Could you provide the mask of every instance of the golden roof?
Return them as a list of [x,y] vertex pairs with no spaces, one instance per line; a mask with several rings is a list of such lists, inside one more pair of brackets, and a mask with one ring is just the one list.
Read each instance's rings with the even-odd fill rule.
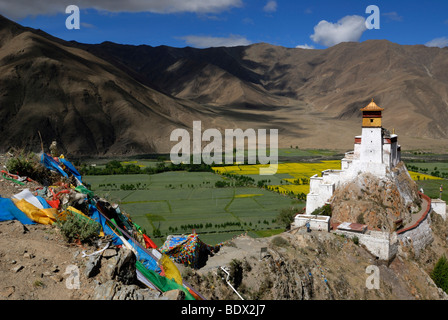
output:
[[374,102],[373,98],[372,97],[372,101],[365,107],[359,110],[364,111],[383,111],[384,109],[380,107]]

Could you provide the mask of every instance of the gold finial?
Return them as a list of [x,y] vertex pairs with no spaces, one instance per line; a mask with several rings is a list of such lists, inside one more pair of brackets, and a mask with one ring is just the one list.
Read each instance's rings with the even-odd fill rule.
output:
[[395,129],[393,127],[392,134],[395,134]]

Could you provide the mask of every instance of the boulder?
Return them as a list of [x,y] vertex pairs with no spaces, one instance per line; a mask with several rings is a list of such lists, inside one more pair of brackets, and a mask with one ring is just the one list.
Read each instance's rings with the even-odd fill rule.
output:
[[122,247],[118,253],[118,257],[115,270],[115,276],[117,280],[125,284],[132,284],[136,282],[136,257],[134,253],[130,250]]
[[92,255],[94,256],[90,256],[85,268],[84,273],[87,278],[93,277],[99,273],[101,265],[101,256],[99,255]]
[[163,293],[162,297],[167,299],[168,300],[184,300],[185,296],[185,294],[182,290],[174,289],[176,290],[171,290]]
[[155,291],[148,289],[141,288],[136,285],[125,285],[119,282],[112,280],[108,280],[106,283],[100,284],[95,288],[93,296],[93,300],[159,300],[159,293]]

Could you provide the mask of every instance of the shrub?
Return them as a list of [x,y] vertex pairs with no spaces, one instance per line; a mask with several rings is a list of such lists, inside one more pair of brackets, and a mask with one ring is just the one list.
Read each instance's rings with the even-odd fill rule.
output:
[[447,293],[448,293],[448,263],[447,258],[443,255],[437,262],[432,272],[431,273],[431,277],[437,286],[439,287]]
[[357,223],[361,224],[365,224],[364,216],[363,213],[360,213],[357,217]]
[[43,287],[45,286],[43,282],[41,280],[37,279],[33,282],[33,287],[37,288],[39,287]]
[[67,214],[64,219],[60,218],[56,220],[56,226],[60,229],[63,236],[66,241],[71,243],[72,242],[79,241],[82,243],[87,243],[93,241],[98,235],[101,228],[100,224],[95,221],[82,218],[72,214]]
[[12,157],[6,161],[6,167],[10,173],[18,175],[22,177],[27,177],[44,185],[52,185],[56,182],[60,181],[61,179],[60,175],[57,173],[47,169],[44,165],[40,163],[39,155],[32,152],[27,152],[23,150],[14,150],[9,152],[12,153]]
[[330,218],[332,214],[332,210],[330,205],[329,204],[325,204],[324,206],[317,208],[310,214],[313,215],[317,215],[330,216]]
[[282,237],[278,236],[276,236],[276,237],[272,239],[271,243],[276,246],[283,247],[285,247],[289,245],[288,241]]
[[6,164],[7,169],[11,173],[29,177],[33,179],[35,178],[36,170],[36,157],[34,153],[26,153],[22,150],[18,155],[8,160]]

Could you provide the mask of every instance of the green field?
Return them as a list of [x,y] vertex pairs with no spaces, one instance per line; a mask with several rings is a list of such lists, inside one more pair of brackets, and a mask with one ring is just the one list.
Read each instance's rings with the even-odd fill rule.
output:
[[442,200],[448,202],[448,181],[446,180],[426,180],[422,181],[416,181],[417,185],[421,188],[423,189],[424,193],[433,199],[438,198],[439,198],[440,192],[439,194],[439,189],[441,184],[443,185]]
[[[423,189],[424,193],[428,195],[431,198],[439,198],[440,194],[439,189],[441,184],[442,186],[443,184],[442,200],[448,202],[448,181],[445,177],[445,179],[439,179],[435,180],[431,179],[415,179],[418,186]],[[420,169],[426,169],[425,173],[430,175],[432,173],[437,171],[439,176],[447,177],[448,173],[448,162],[414,162],[414,161],[407,164],[408,168],[414,166]]]
[[[96,195],[120,204],[120,208],[129,214],[134,222],[146,230],[148,235],[153,236],[155,230],[159,229],[163,238],[153,238],[157,244],[161,246],[167,234],[175,234],[190,233],[193,228],[201,235],[201,239],[210,244],[217,244],[247,231],[253,236],[264,236],[277,232],[281,227],[273,221],[281,209],[293,206],[302,207],[306,204],[264,189],[253,187],[236,187],[216,188],[214,182],[225,179],[217,174],[206,172],[190,172],[179,171],[175,172],[167,172],[151,175],[142,174],[126,175],[84,176],[84,180],[91,185],[91,189]],[[140,190],[120,190],[120,184],[138,184],[145,187]]]
[[[299,210],[305,206],[305,202],[296,200],[289,196],[263,188],[251,187],[238,187],[232,186],[221,188],[214,186],[217,181],[229,181],[228,178],[216,173],[202,172],[170,171],[156,174],[84,175],[84,180],[89,184],[96,195],[119,204],[121,209],[130,215],[133,221],[139,225],[152,237],[156,244],[161,245],[168,234],[189,234],[194,228],[208,244],[216,244],[246,232],[255,237],[269,236],[282,231],[284,226],[278,225],[275,220],[281,209],[294,206]],[[277,174],[270,176],[261,176],[250,171],[234,171],[254,179],[256,184],[259,180],[268,180],[267,185],[282,188],[291,187],[298,188],[307,194],[309,185],[291,185],[291,179],[299,175],[308,177],[317,172],[340,164],[327,161],[318,164],[315,158],[326,159],[337,157],[336,151],[320,150],[301,150],[293,148],[279,150],[279,157],[283,158]],[[430,177],[419,173],[412,173],[413,178],[430,198],[438,198],[440,183],[446,190],[442,195],[443,200],[448,201],[448,184],[445,179],[434,180]],[[437,169],[441,174],[448,173],[448,163],[441,157],[439,161],[433,157],[426,160],[422,157],[410,159],[406,163],[424,170],[428,174]],[[121,159],[123,165],[132,164],[142,167],[156,167],[163,159]],[[123,190],[123,184],[137,186],[136,190]],[[237,165],[237,169],[246,168]],[[96,163],[101,166],[107,163]],[[218,171],[227,169],[220,167]]]

